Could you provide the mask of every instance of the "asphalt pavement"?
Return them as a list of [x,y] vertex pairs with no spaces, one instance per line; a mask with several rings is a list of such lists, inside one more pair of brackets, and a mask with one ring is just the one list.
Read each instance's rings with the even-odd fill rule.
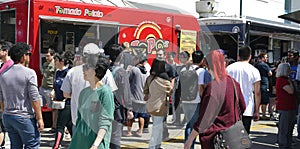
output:
[[[252,123],[251,131],[250,136],[253,142],[252,149],[271,149],[278,148],[278,144],[276,144],[277,136],[277,132],[276,121],[266,120],[260,120],[260,121]],[[184,144],[183,145],[184,137],[184,125],[176,126],[172,125],[171,120],[172,116],[168,116],[168,129],[170,134],[168,139],[161,144],[164,149],[182,149]],[[150,123],[149,129],[150,133],[145,133],[140,137],[134,135],[130,137],[123,136],[121,141],[122,149],[142,149],[148,147],[151,134],[152,123]],[[53,145],[55,134],[48,132],[51,128],[45,128],[41,133],[41,142],[40,149],[51,149],[52,144]],[[293,140],[295,142],[291,149],[300,149],[300,142],[297,142],[295,138],[296,138],[297,134],[296,129],[296,124],[293,135],[294,136]],[[68,144],[70,143],[71,138],[67,136],[68,137],[64,137],[61,148],[62,149],[68,148]],[[133,131],[136,131],[138,128],[138,124],[136,120],[133,125]],[[9,149],[10,141],[8,137],[6,137],[6,148]],[[201,149],[198,139],[196,144],[195,149]],[[124,129],[124,133],[128,132],[127,131],[127,127],[125,125]]]

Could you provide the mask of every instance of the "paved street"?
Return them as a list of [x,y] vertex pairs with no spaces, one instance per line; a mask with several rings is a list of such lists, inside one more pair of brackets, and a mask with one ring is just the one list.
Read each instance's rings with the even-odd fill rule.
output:
[[[266,121],[253,122],[253,126],[251,128],[251,137],[253,141],[253,149],[269,149],[278,148],[278,145],[274,143],[276,143],[276,138],[277,130],[275,121],[266,120]],[[161,144],[164,149],[183,149],[183,141],[184,127],[177,127],[171,125],[170,121],[168,121],[168,126],[170,134],[169,139]],[[151,133],[151,128],[150,133],[144,134],[140,137],[122,137],[122,148],[124,149],[135,148],[133,149],[140,148],[147,148],[149,141]],[[54,134],[49,133],[50,128],[46,128],[42,133],[41,145],[40,149],[50,149],[54,141]],[[64,138],[62,145],[62,149],[67,148],[71,138]],[[300,149],[300,142],[296,142],[292,149]],[[137,130],[138,125],[136,121],[133,125],[133,131]],[[6,139],[6,148],[10,148],[9,145],[10,143],[8,137]],[[199,143],[197,143],[195,148],[197,149],[201,148]],[[294,136],[297,136],[296,129],[294,129]],[[126,132],[127,127],[124,127],[124,132]],[[171,116],[168,116],[169,120],[171,119]],[[151,127],[153,125],[150,125],[150,129]]]

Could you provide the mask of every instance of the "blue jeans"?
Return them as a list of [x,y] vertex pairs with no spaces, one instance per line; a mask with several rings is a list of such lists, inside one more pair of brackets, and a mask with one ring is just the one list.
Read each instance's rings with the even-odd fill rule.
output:
[[[187,124],[185,128],[185,135],[184,142],[185,144],[187,140],[193,129],[193,127],[198,118],[199,113],[200,105],[199,103],[182,103],[182,107],[184,112],[185,119],[187,122]],[[193,144],[192,144],[190,149],[194,149],[195,140],[194,138]]]
[[37,127],[37,122],[35,118],[25,118],[18,116],[4,114],[3,117],[3,123],[6,128],[9,137],[11,141],[11,149],[23,149],[21,148],[28,149],[38,149],[38,148],[40,144],[40,134]]
[[163,134],[162,136],[163,128],[163,122],[165,117],[163,116],[152,116],[153,121],[152,132],[152,133],[149,144],[149,149],[156,149],[160,147],[162,140]]
[[296,110],[278,110],[279,114],[278,131],[278,139],[279,149],[290,149],[291,147],[292,142],[293,130],[295,124],[296,114],[297,113]]
[[297,135],[298,133],[297,138],[300,138],[300,103],[298,106],[298,111],[297,124]]

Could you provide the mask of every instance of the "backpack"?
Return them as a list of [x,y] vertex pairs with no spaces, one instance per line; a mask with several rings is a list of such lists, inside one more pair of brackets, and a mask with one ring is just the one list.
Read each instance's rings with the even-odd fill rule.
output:
[[198,66],[196,69],[190,70],[190,65],[189,65],[185,67],[186,69],[181,71],[179,76],[180,90],[180,99],[183,101],[191,101],[196,99],[198,91],[199,91],[198,82],[198,76],[196,72],[196,70],[200,68]]
[[116,121],[123,122],[125,115],[124,117],[123,107],[127,108],[129,107],[124,107],[131,102],[128,101],[131,100],[130,97],[131,91],[130,93],[130,88],[129,84],[128,75],[125,69],[119,66],[113,66],[112,69],[112,74],[116,84],[118,88],[114,93],[114,106],[115,104],[114,118]]

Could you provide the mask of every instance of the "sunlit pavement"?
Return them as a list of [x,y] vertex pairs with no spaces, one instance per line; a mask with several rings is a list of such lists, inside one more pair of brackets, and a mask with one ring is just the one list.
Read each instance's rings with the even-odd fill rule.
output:
[[[278,148],[278,145],[276,143],[277,138],[277,134],[276,121],[264,120],[260,120],[262,121],[254,122],[252,124],[250,137],[253,139],[253,144],[252,148],[257,149],[269,149]],[[183,149],[184,133],[184,126],[174,126],[170,123],[172,116],[168,116],[168,127],[170,135],[168,140],[162,143],[162,147],[165,149]],[[135,149],[144,148],[148,148],[150,138],[152,129],[152,122],[150,125],[149,133],[144,133],[141,138],[134,135],[131,137],[123,137],[121,142],[122,146],[122,149],[128,149],[130,148]],[[41,133],[42,136],[40,149],[50,149],[53,144],[55,135],[53,133],[49,133],[50,128],[45,128]],[[294,137],[295,143],[292,147],[294,149],[300,149],[300,143],[295,140],[297,134],[295,125],[294,133]],[[62,143],[62,149],[67,148],[69,143],[71,139],[65,137]],[[138,124],[136,120],[133,125],[133,132],[138,129]],[[10,142],[8,137],[6,137],[6,148],[10,148],[9,146]],[[196,144],[195,149],[201,149],[198,139]],[[127,133],[127,128],[128,127],[124,126],[124,133]]]
[[[265,120],[261,120],[257,122],[252,122],[252,124],[250,136],[253,142],[253,144],[252,148],[257,149],[269,149],[278,148],[278,144],[276,144],[277,138],[277,132],[276,121]],[[162,147],[165,149],[182,149],[184,144],[183,145],[184,139],[184,127],[178,127],[174,126],[173,127],[171,123],[168,123],[168,126],[170,134],[169,140],[162,143]],[[122,140],[122,147],[127,148],[147,148],[148,146],[149,141],[151,133],[151,128],[149,134],[143,134],[143,138],[135,137],[123,137]],[[294,145],[291,147],[294,149],[299,149],[300,147],[300,143],[295,140],[297,134],[296,130],[296,126],[295,125],[294,134]],[[197,138],[197,143],[195,147],[196,149],[200,149],[201,148],[198,140]],[[136,128],[138,127],[137,123],[134,124],[136,124]]]

